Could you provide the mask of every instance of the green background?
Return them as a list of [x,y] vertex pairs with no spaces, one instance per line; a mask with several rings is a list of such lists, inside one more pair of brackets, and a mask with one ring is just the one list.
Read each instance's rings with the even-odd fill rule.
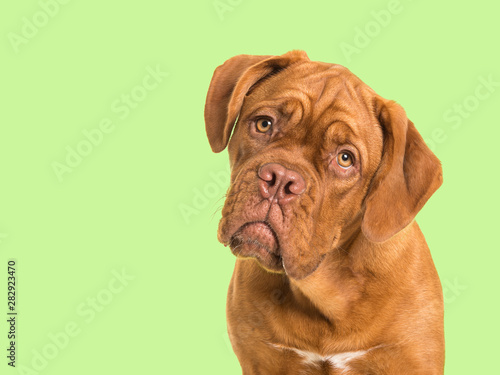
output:
[[[2,354],[0,373],[61,374],[237,374],[241,371],[227,339],[225,324],[225,296],[235,258],[216,240],[216,231],[227,180],[227,154],[212,154],[205,136],[203,110],[206,93],[214,68],[236,54],[281,54],[292,49],[304,49],[312,60],[344,64],[382,96],[399,101],[444,165],[444,184],[417,217],[428,242],[443,284],[446,313],[447,374],[495,373],[498,366],[498,250],[498,141],[500,123],[497,112],[500,95],[499,6],[490,1],[442,2],[401,0],[388,20],[386,16],[392,1],[350,2],[315,1],[301,2],[252,0],[192,1],[70,1],[55,7],[52,0],[5,2],[0,7],[1,36],[0,231],[0,352],[7,349],[7,260],[16,258],[18,283],[17,370],[11,369]],[[86,155],[58,179],[53,163],[66,163],[67,153],[80,147]],[[107,119],[111,122],[99,143],[89,148],[83,131],[93,132]],[[458,104],[468,108],[452,121],[448,117]],[[148,69],[163,71],[153,85]],[[123,108],[125,95],[140,99]],[[350,56],[343,51],[347,44],[359,49]],[[372,33],[368,40],[354,39],[361,32]],[[129,279],[122,282],[115,275],[125,272]],[[497,83],[484,86],[483,80]]]

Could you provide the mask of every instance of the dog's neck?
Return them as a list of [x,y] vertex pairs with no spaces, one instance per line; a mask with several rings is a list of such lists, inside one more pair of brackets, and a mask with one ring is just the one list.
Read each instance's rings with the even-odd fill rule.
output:
[[417,249],[409,249],[413,237],[421,232],[415,224],[406,229],[406,236],[398,236],[381,244],[371,243],[367,240],[359,229],[351,228],[342,235],[342,243],[330,252],[315,272],[301,280],[290,280],[290,289],[296,302],[309,309],[313,306],[334,325],[337,331],[344,329],[348,332],[352,327],[359,326],[359,322],[354,323],[353,319],[365,319],[372,322],[379,311],[366,308],[376,296],[369,294],[384,290],[388,293],[395,292],[402,280],[394,280],[393,267],[407,267],[407,274],[411,272],[419,257]]

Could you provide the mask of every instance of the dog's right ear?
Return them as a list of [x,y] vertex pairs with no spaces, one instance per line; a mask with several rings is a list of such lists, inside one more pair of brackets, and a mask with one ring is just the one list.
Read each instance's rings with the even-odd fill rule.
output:
[[309,60],[305,52],[296,50],[280,56],[239,55],[231,58],[215,70],[207,95],[204,115],[208,140],[213,151],[217,153],[223,151],[227,145],[235,122],[240,112],[245,94],[260,80],[271,74],[284,68],[300,60]]

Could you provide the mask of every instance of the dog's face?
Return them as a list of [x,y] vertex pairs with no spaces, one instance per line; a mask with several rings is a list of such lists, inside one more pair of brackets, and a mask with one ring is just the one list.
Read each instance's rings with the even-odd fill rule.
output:
[[373,93],[345,68],[304,61],[264,80],[246,96],[228,149],[232,167],[232,181],[222,214],[219,235],[220,241],[231,246],[234,253],[241,256],[256,256],[263,266],[274,271],[282,271],[284,267],[291,274],[308,274],[316,268],[325,254],[337,245],[344,227],[359,219],[363,198],[381,158],[383,142],[382,131],[371,108]]
[[231,180],[219,227],[219,240],[230,247],[236,256],[256,258],[263,267],[274,272],[285,272],[292,278],[301,279],[313,272],[325,256],[343,241],[361,231],[372,241],[385,241],[408,224],[441,182],[440,163],[425,145],[400,106],[383,99],[343,66],[311,62],[303,52],[293,51],[284,55],[274,57],[241,55],[229,60],[216,70],[209,90],[205,112],[208,137],[214,151],[220,152],[227,145],[236,117],[237,123],[229,143]]

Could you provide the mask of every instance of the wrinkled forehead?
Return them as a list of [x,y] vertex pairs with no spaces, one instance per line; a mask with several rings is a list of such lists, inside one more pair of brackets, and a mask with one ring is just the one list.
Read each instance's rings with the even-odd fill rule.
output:
[[282,115],[301,121],[313,122],[320,127],[327,126],[334,122],[342,122],[354,128],[356,132],[370,131],[369,124],[374,122],[373,100],[376,93],[346,68],[340,65],[312,62],[300,62],[289,67],[266,78],[250,90],[245,100],[243,111],[248,114],[261,108],[270,107],[280,111]]

